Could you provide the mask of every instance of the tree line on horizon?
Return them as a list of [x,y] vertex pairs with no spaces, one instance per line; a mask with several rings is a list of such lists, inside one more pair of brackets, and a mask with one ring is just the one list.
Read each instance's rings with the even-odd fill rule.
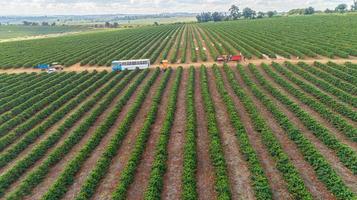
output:
[[[248,7],[244,8],[241,12],[237,5],[232,5],[228,11],[229,12],[203,12],[197,15],[196,18],[198,22],[204,22],[215,21],[213,22],[222,21],[226,21],[242,19],[259,19],[267,17],[270,18],[279,14],[277,11],[270,11],[266,12],[256,11]],[[357,0],[354,0],[349,11],[347,4],[339,4],[334,10],[330,9],[326,9],[325,11],[317,11],[312,7],[305,8],[293,9],[284,14],[289,15],[311,15],[317,13],[336,13],[357,12]]]

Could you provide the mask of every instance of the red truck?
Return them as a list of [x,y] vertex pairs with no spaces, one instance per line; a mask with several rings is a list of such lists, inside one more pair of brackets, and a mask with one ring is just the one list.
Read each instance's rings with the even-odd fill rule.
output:
[[224,55],[220,55],[222,56],[218,56],[216,60],[219,62],[223,62],[236,61],[238,62],[242,60],[242,56],[240,55],[228,55],[230,56]]

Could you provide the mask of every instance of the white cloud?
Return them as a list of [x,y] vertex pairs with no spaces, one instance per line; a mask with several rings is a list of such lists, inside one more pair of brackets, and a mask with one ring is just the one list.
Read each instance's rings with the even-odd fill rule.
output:
[[318,9],[333,8],[340,3],[352,4],[352,0],[253,0],[241,0],[237,1],[231,0],[113,0],[109,1],[105,0],[10,0],[0,0],[0,15],[46,15],[69,14],[114,14],[121,13],[125,14],[132,13],[152,13],[175,12],[191,12],[214,11],[227,11],[231,4],[237,4],[242,8],[248,6],[256,10],[265,11],[271,10],[286,11],[295,8],[300,8],[312,6]]

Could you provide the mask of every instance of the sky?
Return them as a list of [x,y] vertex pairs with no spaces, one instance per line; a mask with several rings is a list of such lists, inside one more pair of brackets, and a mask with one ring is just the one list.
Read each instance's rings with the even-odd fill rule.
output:
[[327,8],[333,8],[340,3],[344,3],[351,5],[353,0],[241,0],[237,1],[231,0],[110,0],[112,1],[104,0],[0,0],[0,16],[13,15],[67,15],[106,14],[153,14],[179,12],[189,12],[196,13],[204,11],[227,11],[232,4],[236,4],[241,8],[250,7],[258,11],[267,11],[272,10],[283,11],[287,11],[294,8],[304,8],[310,6],[323,10]]

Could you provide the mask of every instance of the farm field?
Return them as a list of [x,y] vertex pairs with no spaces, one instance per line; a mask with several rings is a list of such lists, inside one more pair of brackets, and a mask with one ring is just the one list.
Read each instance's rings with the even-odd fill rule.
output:
[[37,36],[53,34],[61,34],[75,32],[79,32],[86,31],[90,30],[89,27],[83,26],[29,26],[9,25],[4,25],[0,26],[0,41],[12,39],[17,38],[24,38],[33,36]]
[[[116,72],[77,72],[0,74],[0,199],[41,199],[45,200],[68,199],[82,200],[89,199],[247,199],[357,199],[357,65],[352,63],[338,64],[333,62],[323,63],[278,63],[229,66],[219,65],[183,68],[172,68],[162,71],[158,68],[142,70]],[[203,26],[188,25],[184,26],[167,26],[177,33],[187,30],[187,38],[196,37]]]
[[211,63],[216,60],[218,55],[230,55],[243,54],[248,60],[265,59],[290,59],[294,60],[307,59],[319,59],[323,58],[334,59],[355,59],[357,55],[357,43],[356,39],[357,29],[353,28],[357,26],[357,15],[343,15],[339,16],[319,15],[315,16],[297,17],[286,17],[256,20],[244,20],[216,23],[202,23],[176,24],[156,26],[149,26],[138,28],[78,35],[71,35],[54,38],[48,38],[35,40],[7,42],[0,45],[0,68],[16,68],[25,67],[29,68],[41,63],[49,63],[58,62],[66,66],[80,65],[85,66],[109,66],[113,60],[121,60],[145,58],[151,59],[151,63],[158,64],[162,60],[168,60],[172,64]]

